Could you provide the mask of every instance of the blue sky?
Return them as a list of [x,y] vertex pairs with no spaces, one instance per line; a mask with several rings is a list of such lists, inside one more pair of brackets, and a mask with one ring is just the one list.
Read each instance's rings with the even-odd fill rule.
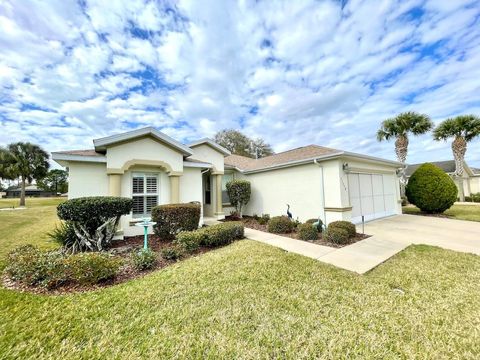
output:
[[[429,114],[435,122],[463,113],[480,114],[480,0],[316,1],[159,1],[133,0],[97,1],[7,1],[0,2],[0,145],[22,140],[38,143],[49,151],[92,148],[92,139],[144,126],[154,126],[180,141],[188,141],[207,136],[225,128],[236,128],[253,137],[261,136],[278,151],[313,143],[393,159],[393,143],[376,143],[375,133],[381,121],[403,111],[413,110]],[[432,141],[430,135],[411,139],[408,162],[451,159],[450,143]],[[471,165],[480,166],[480,140],[470,143],[466,158]]]

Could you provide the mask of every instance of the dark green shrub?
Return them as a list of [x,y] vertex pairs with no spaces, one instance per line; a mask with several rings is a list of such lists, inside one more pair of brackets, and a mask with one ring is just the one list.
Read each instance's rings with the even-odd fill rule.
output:
[[60,245],[68,252],[74,253],[80,251],[80,249],[76,249],[76,246],[79,245],[79,242],[72,222],[68,221],[63,221],[55,227],[53,231],[47,234],[53,241]]
[[326,231],[323,234],[323,238],[328,241],[335,244],[347,244],[350,242],[349,237],[347,230],[338,227],[336,228],[332,228],[328,227]]
[[270,219],[270,215],[268,214],[262,214],[262,216],[258,219],[258,223],[261,225],[266,225]]
[[432,164],[427,163],[420,166],[411,176],[406,187],[406,194],[408,201],[416,206],[421,210],[428,213],[442,213],[453,205],[457,198],[458,190],[453,180],[440,168]]
[[173,240],[178,233],[182,231],[192,231],[197,229],[200,221],[200,205],[197,203],[187,203],[183,204],[169,204],[156,206],[152,210],[152,221],[158,222],[154,227],[154,232],[163,240]]
[[239,215],[241,219],[242,216],[242,211],[244,206],[249,202],[251,194],[251,185],[249,181],[245,180],[234,180],[227,182],[226,187],[227,193],[229,197],[231,203],[236,209],[236,211]]
[[407,206],[409,204],[408,201],[407,197],[406,196],[402,196],[401,198],[402,200],[401,205],[403,206]]
[[69,249],[73,251],[103,250],[108,246],[115,235],[116,229],[122,215],[126,215],[131,211],[133,204],[133,200],[129,198],[113,197],[87,197],[72,199],[62,203],[57,208],[57,214],[60,219],[70,222],[70,223],[76,231],[76,243],[71,245]]
[[170,246],[166,248],[162,249],[161,254],[162,257],[167,260],[176,260],[182,257],[184,253],[183,248],[177,245],[173,246]]
[[294,228],[294,224],[288,217],[284,216],[277,216],[272,218],[268,221],[267,228],[268,232],[273,233],[288,233],[292,232]]
[[157,256],[154,251],[148,248],[144,249],[142,248],[141,250],[132,252],[131,257],[133,267],[137,270],[142,271],[146,270],[151,269],[156,265],[157,261]]
[[317,226],[317,230],[320,234],[323,230],[323,221],[321,219],[317,219],[311,218],[313,219],[309,219],[305,222],[308,223],[313,224],[318,222]]
[[203,231],[199,230],[194,231],[184,231],[177,234],[176,238],[173,243],[180,246],[187,252],[195,252],[204,241],[205,235]]
[[244,236],[244,226],[242,222],[227,222],[215,225],[200,229],[204,236],[203,239],[203,245],[211,247],[214,247],[228,244],[238,239],[242,239]]
[[354,224],[348,221],[333,221],[335,222],[331,222],[328,226],[328,229],[339,228],[346,230],[349,237],[350,238],[351,238],[355,237],[356,233],[356,228]]
[[298,238],[302,240],[317,240],[318,238],[318,232],[317,228],[310,223],[305,223],[297,226]]
[[121,260],[105,253],[93,252],[95,253],[81,253],[72,255],[65,258],[64,262],[69,280],[80,285],[94,285],[107,280],[113,279],[118,272],[122,264]]
[[63,254],[57,251],[40,251],[38,248],[31,245],[27,245],[16,248],[7,255],[5,272],[11,279],[30,286],[40,286],[50,288],[54,288],[67,281],[68,279],[63,262]]

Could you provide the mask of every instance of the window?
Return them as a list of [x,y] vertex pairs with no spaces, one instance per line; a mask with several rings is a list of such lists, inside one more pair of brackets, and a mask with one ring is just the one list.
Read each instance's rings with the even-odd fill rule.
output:
[[150,215],[152,208],[158,205],[158,174],[140,173],[134,173],[132,177],[132,187],[133,209],[133,213],[134,217],[145,217]]
[[225,173],[222,177],[222,204],[230,204],[230,200],[226,189],[226,184],[234,179],[233,173]]
[[210,176],[208,173],[205,178],[204,184],[205,186],[205,204],[211,205],[211,183]]

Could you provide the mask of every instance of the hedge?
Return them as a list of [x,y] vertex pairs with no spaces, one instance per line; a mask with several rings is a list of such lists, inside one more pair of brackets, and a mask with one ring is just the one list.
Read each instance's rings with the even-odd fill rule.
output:
[[349,235],[347,231],[347,230],[338,227],[334,227],[332,228],[328,227],[326,231],[323,234],[324,239],[332,243],[337,244],[348,244],[350,240],[349,239]]
[[329,229],[338,228],[346,230],[349,237],[350,238],[351,238],[355,237],[356,233],[356,228],[354,224],[348,221],[336,221],[329,223],[328,228]]
[[406,187],[406,194],[408,201],[416,206],[421,210],[428,213],[442,213],[451,207],[457,199],[458,191],[457,187],[452,179],[440,168],[432,164],[427,163],[420,166],[411,176]]
[[197,229],[199,224],[201,211],[199,203],[185,203],[183,204],[169,204],[156,206],[152,210],[152,221],[157,223],[154,227],[154,232],[163,240],[173,240],[177,234],[183,231],[191,231]]
[[311,223],[305,223],[297,226],[298,238],[302,240],[317,240],[319,232],[318,233],[317,227],[313,226],[313,224]]
[[232,221],[201,228],[201,229],[194,231],[182,232],[178,234],[174,242],[177,245],[182,247],[185,251],[190,252],[196,250],[201,245],[210,247],[214,247],[228,244],[236,240],[244,238],[244,226],[242,222],[234,222]]
[[288,217],[284,216],[275,216],[277,217],[272,217],[268,222],[267,227],[267,231],[271,233],[289,233],[293,231],[295,225]]

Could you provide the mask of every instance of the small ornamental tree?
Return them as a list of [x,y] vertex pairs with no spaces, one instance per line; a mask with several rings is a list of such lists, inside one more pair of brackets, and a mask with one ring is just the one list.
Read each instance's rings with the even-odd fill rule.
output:
[[241,219],[242,217],[242,211],[245,205],[249,202],[251,194],[251,183],[246,180],[232,180],[227,183],[226,186],[227,191],[231,204],[235,207],[238,214]]
[[453,180],[441,168],[429,163],[422,165],[414,172],[410,178],[406,188],[406,195],[409,202],[415,205],[421,210],[428,213],[442,213],[453,205],[457,198],[458,190]]
[[133,205],[133,200],[129,198],[113,197],[87,197],[72,199],[58,205],[57,210],[58,218],[67,221],[73,228],[78,240],[69,245],[69,250],[73,253],[81,251],[101,251],[108,247],[114,236],[121,216],[130,213]]

